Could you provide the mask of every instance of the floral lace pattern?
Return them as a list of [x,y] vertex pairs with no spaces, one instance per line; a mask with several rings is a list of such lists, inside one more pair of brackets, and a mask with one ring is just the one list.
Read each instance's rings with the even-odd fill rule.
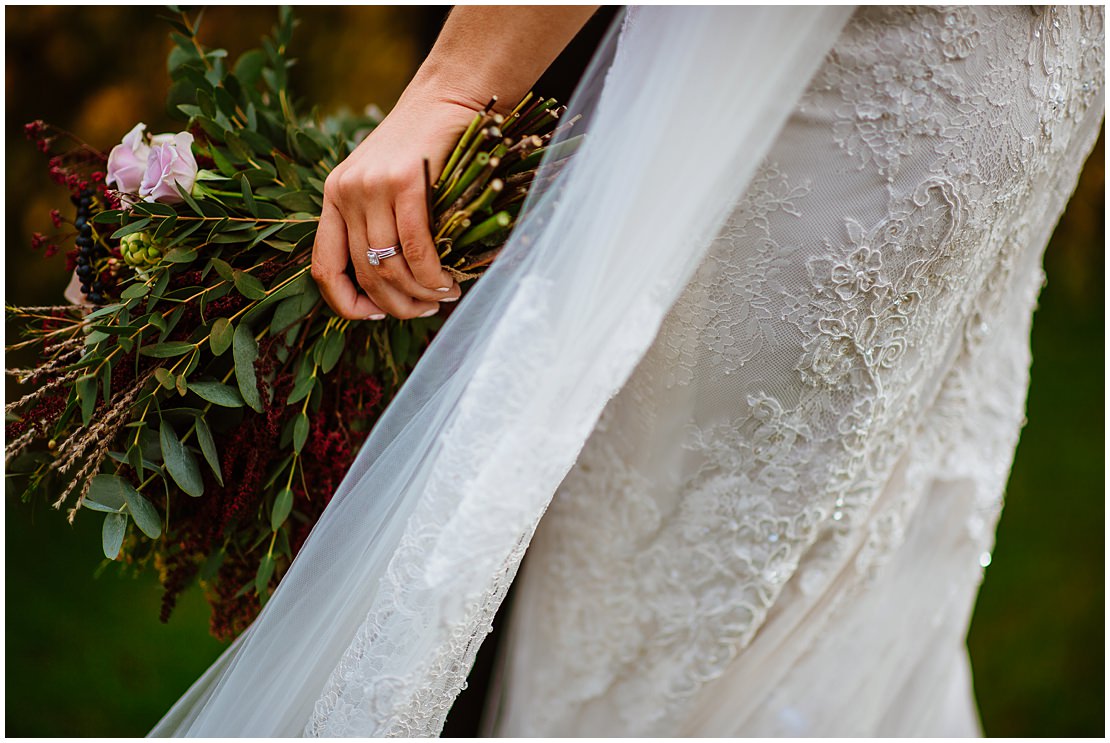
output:
[[[544,299],[551,289],[541,280],[530,277],[505,314],[533,319],[535,323],[510,324],[511,330],[498,329],[489,343],[497,349],[471,382],[480,392],[459,405],[454,431],[443,437],[442,467],[430,468],[435,473],[400,539],[368,613],[327,682],[303,731],[306,737],[428,737],[439,733],[453,701],[466,684],[466,677],[497,610],[515,576],[543,510],[541,506],[573,464],[576,449],[592,429],[592,421],[582,420],[559,441],[544,426],[530,425],[517,440],[503,441],[496,438],[498,416],[516,415],[533,403],[529,381],[550,365],[552,350],[547,333],[521,331],[521,326],[534,328],[547,318]],[[623,318],[610,373],[599,374],[599,381],[573,391],[594,398],[598,411],[614,393],[607,380],[626,378],[639,355],[633,349],[647,347],[666,306],[657,294],[663,289],[647,288],[639,298],[641,304]],[[450,629],[450,638],[430,652],[383,639],[437,635],[427,631],[430,625]],[[568,454],[569,460],[549,456],[530,462],[527,477],[511,473],[515,463],[529,460],[546,447]],[[501,490],[488,484],[491,478],[520,484],[513,498],[501,501],[489,496]],[[477,406],[472,400],[510,396],[503,406]],[[550,421],[557,413],[550,411],[529,417],[537,421]],[[488,459],[473,456],[474,451],[492,452]]]
[[[742,655],[782,600],[835,602],[866,587],[898,547],[932,478],[966,478],[973,486],[976,510],[967,534],[988,552],[1023,414],[1031,311],[1043,279],[1040,257],[1099,128],[1103,75],[1103,10],[1089,7],[872,8],[858,9],[758,175],[623,391],[613,400],[539,526],[520,579],[527,616],[545,618],[539,627],[514,618],[512,653],[526,647],[534,667],[511,667],[498,732],[511,735],[677,735],[688,704]],[[906,485],[880,498],[897,468]]]

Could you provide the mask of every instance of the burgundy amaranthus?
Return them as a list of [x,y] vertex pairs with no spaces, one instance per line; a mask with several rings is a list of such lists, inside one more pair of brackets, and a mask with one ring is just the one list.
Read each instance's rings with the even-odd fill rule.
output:
[[[241,424],[215,436],[218,448],[225,454],[221,462],[222,489],[210,473],[205,473],[207,487],[217,496],[179,501],[174,507],[179,528],[164,541],[170,547],[158,553],[163,594],[161,620],[167,622],[178,597],[212,554],[224,546],[224,535],[233,532],[238,520],[255,517],[265,478],[284,453],[279,445],[282,429],[296,410],[283,404],[293,385],[292,375],[280,373],[272,380],[273,397],[262,415],[246,417]],[[291,555],[296,556],[356,456],[358,450],[382,408],[383,386],[377,379],[350,365],[337,368],[335,383],[326,387],[320,410],[312,416],[310,432],[304,446],[303,477],[295,478],[293,489],[301,518],[292,527],[290,538]],[[211,608],[210,632],[219,639],[231,640],[246,627],[258,612],[259,602],[256,592],[238,590],[253,583],[258,557],[239,551],[230,543],[218,573],[202,583]],[[258,367],[260,382],[275,368],[276,341],[263,345]],[[275,574],[271,584],[276,585],[279,576]]]

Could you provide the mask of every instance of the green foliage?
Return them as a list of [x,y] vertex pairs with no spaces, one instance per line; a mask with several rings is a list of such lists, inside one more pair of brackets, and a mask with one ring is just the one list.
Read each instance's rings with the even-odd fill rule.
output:
[[[344,468],[384,403],[396,393],[442,320],[438,318],[354,324],[329,312],[308,272],[327,176],[378,122],[366,115],[317,116],[296,100],[289,88],[289,48],[296,22],[287,7],[262,45],[231,60],[226,49],[207,49],[197,36],[199,22],[178,11],[166,19],[172,27],[167,112],[194,134],[193,153],[200,167],[193,189],[178,188],[176,203],[142,202],[115,207],[99,196],[90,207],[92,238],[101,254],[112,255],[119,282],[109,293],[112,302],[82,316],[77,311],[53,313],[45,330],[34,312],[12,311],[27,322],[28,344],[41,350],[43,379],[68,374],[64,412],[31,433],[57,442],[56,456],[17,450],[13,470],[26,478],[25,500],[56,486],[61,472],[75,471],[60,500],[78,493],[69,517],[84,509],[103,512],[102,546],[106,556],[138,565],[203,563],[203,581],[220,582],[225,561],[257,565],[253,581],[239,587],[239,598],[254,590],[262,602],[293,556],[293,533],[316,520],[329,493],[312,493],[306,475],[308,449],[325,446],[334,427],[347,444]],[[507,235],[559,115],[553,101],[527,97],[509,117],[478,111],[437,182],[427,181],[437,244],[447,266],[462,281],[478,275]],[[365,410],[340,407],[339,399],[370,373],[381,393],[370,396]],[[248,453],[253,467],[271,473],[265,484],[239,485],[246,473],[235,469]],[[245,452],[238,431],[275,432],[273,441],[249,441],[265,452]],[[215,514],[233,513],[215,540],[207,521]],[[202,508],[211,499],[249,503],[242,509]]]
[[162,420],[159,431],[162,455],[166,470],[176,484],[187,494],[194,497],[202,495],[204,491],[204,485],[199,465],[191,449],[185,446],[178,436],[172,425],[166,420]]

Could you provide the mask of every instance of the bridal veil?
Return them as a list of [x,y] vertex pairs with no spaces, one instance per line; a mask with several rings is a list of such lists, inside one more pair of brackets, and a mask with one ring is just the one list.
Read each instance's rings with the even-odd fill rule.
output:
[[588,135],[572,164],[559,174],[554,186],[532,200],[502,257],[455,311],[372,434],[311,535],[261,614],[150,732],[160,736],[437,735],[545,508],[585,442],[607,401],[619,390],[651,343],[664,317],[697,266],[850,14],[851,8],[651,7],[637,10],[607,39],[571,103],[571,113],[583,113]]

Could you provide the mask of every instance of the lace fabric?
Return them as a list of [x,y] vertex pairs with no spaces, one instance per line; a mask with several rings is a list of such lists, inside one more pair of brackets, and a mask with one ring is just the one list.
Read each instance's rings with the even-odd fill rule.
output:
[[[760,160],[749,153],[765,151],[850,12],[843,9],[662,9],[646,12],[626,25],[611,65],[594,69],[605,78],[582,86],[571,105],[592,118],[587,141],[552,195],[530,210],[498,262],[449,322],[390,411],[398,422],[413,406],[401,398],[429,397],[423,412],[444,413],[446,424],[434,439],[423,431],[411,434],[432,445],[428,454],[374,448],[391,435],[380,427],[359,459],[372,463],[365,475],[353,467],[351,499],[383,488],[375,469],[413,510],[388,520],[402,532],[381,579],[368,596],[369,609],[327,681],[304,730],[305,735],[432,735],[438,732],[551,495],[574,461],[604,406],[630,374]],[[758,77],[742,74],[755,61],[773,56],[779,60],[773,73]],[[208,729],[260,729],[220,713]],[[442,373],[458,365],[451,350],[462,354],[469,376]],[[454,402],[437,389],[437,378],[461,395]],[[412,468],[404,480],[388,479],[398,464]],[[291,590],[288,575],[267,609]],[[659,225],[652,217],[666,210],[669,219]],[[409,420],[402,436],[419,427]],[[369,573],[356,563],[350,573]]]
[[[612,400],[539,525],[524,564],[505,657],[505,694],[491,716],[504,735],[887,735],[976,733],[963,645],[970,609],[987,559],[1023,414],[1028,377],[1030,316],[1044,278],[1040,256],[1098,132],[1103,106],[1103,10],[1089,7],[873,7],[859,8],[828,55],[754,179],[623,390]],[[920,621],[900,615],[896,597],[919,609]]]
[[505,252],[455,312],[389,408],[260,616],[163,718],[150,735],[436,735],[527,548],[512,624],[499,732],[517,735],[845,733],[921,734],[972,729],[962,639],[1020,423],[1027,374],[1029,314],[1041,281],[1040,254],[1102,119],[1102,10],[862,8],[847,22],[852,9],[745,7],[633,9],[614,57],[596,60],[573,104],[589,115],[590,135],[555,187],[529,204]]

